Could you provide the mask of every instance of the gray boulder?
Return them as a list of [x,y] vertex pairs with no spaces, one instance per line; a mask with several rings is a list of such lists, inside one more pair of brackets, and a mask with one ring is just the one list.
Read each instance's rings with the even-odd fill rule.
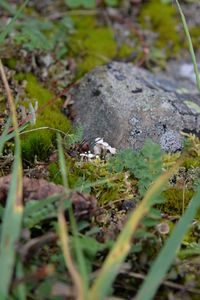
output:
[[[200,103],[199,97],[195,95],[190,96],[176,93],[175,82],[162,78],[161,82],[159,78],[146,70],[132,66],[132,64],[113,62],[107,65],[101,66],[92,71],[84,76],[80,83],[72,90],[71,95],[77,115],[75,122],[80,122],[83,128],[84,136],[91,144],[97,137],[101,137],[113,147],[118,149],[122,149],[130,147],[138,151],[142,148],[147,138],[151,139],[155,142],[160,144],[164,152],[174,152],[182,148],[182,137],[180,133],[182,131],[199,133],[200,129],[200,108],[196,109]],[[189,100],[191,102],[188,107]]]

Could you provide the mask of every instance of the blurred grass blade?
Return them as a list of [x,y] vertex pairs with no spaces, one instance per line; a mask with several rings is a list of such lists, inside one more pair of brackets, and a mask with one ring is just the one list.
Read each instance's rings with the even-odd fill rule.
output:
[[200,92],[200,82],[198,69],[196,61],[196,59],[193,47],[191,38],[187,24],[185,17],[183,13],[180,5],[178,0],[176,0],[177,5],[179,10],[184,27],[184,28],[188,42],[189,46],[189,48],[193,63],[194,67],[194,69],[196,77],[196,81],[199,92]]
[[[14,138],[15,137],[15,133],[14,131],[8,134],[9,126],[10,128],[11,119],[9,118],[6,124],[6,127],[5,127],[3,132],[0,138],[0,155],[2,154],[3,148],[6,142]],[[26,124],[21,125],[18,129],[19,133],[23,131],[29,124],[29,122],[24,123]]]
[[[23,282],[18,286],[17,286],[16,290],[16,294],[18,298],[18,299],[22,300],[26,300],[27,298],[27,293],[26,286],[24,282]],[[23,263],[22,263],[20,258],[18,257],[16,265],[16,279],[20,279],[19,280],[24,277],[24,274]]]
[[14,16],[7,26],[5,28],[1,34],[0,35],[0,46],[5,38],[6,38],[7,34],[9,34],[13,28],[15,24],[16,20],[20,15],[23,10],[27,4],[28,4],[29,0],[26,0],[19,8],[16,12]]
[[[79,270],[81,275],[80,279],[82,287],[81,288],[82,293],[80,297],[82,297],[79,299],[87,299],[89,282],[88,284],[88,276],[81,245],[79,241],[77,227],[72,208],[70,205],[69,210],[69,215],[70,223],[75,242],[75,249]],[[61,137],[59,133],[57,136],[58,149],[59,155],[59,162],[63,180],[64,185],[66,189],[67,194],[69,190],[68,182],[66,164],[63,149],[61,142]],[[65,229],[66,233],[68,233],[64,227],[60,227],[61,225],[64,226],[64,222],[62,220],[61,214],[60,212],[58,218],[60,221],[60,225],[59,227],[62,233]],[[65,251],[69,251],[68,247]],[[69,257],[70,253],[68,253]],[[68,193],[67,196],[69,196]]]
[[181,219],[180,219],[173,232],[167,241],[151,268],[146,279],[138,293],[135,300],[152,300],[157,290],[169,268],[173,262],[174,257],[175,257],[178,250],[184,237],[187,232],[192,221],[197,211],[200,206],[200,188],[195,196],[191,200],[189,205]]
[[75,267],[72,259],[70,253],[69,241],[69,237],[67,227],[65,218],[64,214],[62,210],[60,210],[58,214],[59,234],[60,239],[61,243],[61,247],[62,249],[65,262],[70,274],[71,274],[72,278],[76,288],[76,299],[79,300],[85,300],[84,293],[85,295],[83,283],[80,276]]
[[0,71],[1,75],[8,97],[12,118],[15,134],[15,156],[12,173],[10,187],[7,199],[3,217],[2,222],[2,228],[0,242],[0,299],[4,300],[8,299],[8,295],[10,283],[12,278],[15,261],[16,253],[15,246],[20,234],[22,219],[23,212],[22,195],[22,172],[21,153],[20,142],[15,109],[14,102],[12,98],[4,70],[1,60],[0,61]]
[[13,15],[15,14],[15,11],[10,4],[9,4],[4,0],[0,0],[0,6],[1,6],[6,10]]
[[128,220],[118,238],[113,248],[108,255],[98,276],[95,282],[90,291],[89,298],[91,300],[103,300],[107,294],[114,280],[118,273],[121,264],[125,259],[131,247],[131,242],[134,235],[139,224],[142,219],[147,213],[151,207],[155,202],[158,196],[159,196],[168,180],[172,175],[181,163],[182,159],[181,159],[167,172],[158,177],[156,181],[150,188],[139,205],[130,215]]
[[61,137],[59,133],[57,136],[57,140],[59,156],[59,163],[61,171],[63,183],[65,188],[67,192],[69,191],[69,187],[68,183],[67,172],[65,159],[63,150],[61,142]]
[[[30,124],[28,121],[19,127],[18,128],[19,133],[21,133],[24,129],[30,125]],[[5,140],[6,142],[13,138],[14,138],[15,134],[16,133],[12,132],[8,134],[7,135],[5,138]]]
[[8,292],[10,283],[12,277],[15,260],[16,251],[15,250],[15,244],[20,234],[21,224],[23,212],[23,207],[21,203],[22,199],[22,173],[20,151],[20,147],[16,145],[15,152],[15,158],[14,163],[11,180],[10,189],[8,195],[5,209],[3,217],[2,230],[1,234],[0,249],[0,299],[2,300],[7,299]]
[[0,155],[1,155],[5,144],[7,140],[7,135],[9,128],[11,124],[11,120],[12,120],[11,116],[10,116],[7,121],[6,125],[0,138]]

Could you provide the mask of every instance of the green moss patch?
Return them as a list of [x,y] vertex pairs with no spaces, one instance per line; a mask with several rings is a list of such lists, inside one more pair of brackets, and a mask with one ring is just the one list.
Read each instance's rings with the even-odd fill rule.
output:
[[[22,150],[23,158],[29,161],[33,161],[36,157],[41,160],[43,160],[47,158],[54,145],[56,137],[56,131],[49,129],[38,129],[40,130],[30,132],[21,136]],[[60,130],[67,133],[72,131],[71,122],[62,114],[60,109],[62,104],[61,98],[55,102],[51,105],[42,110],[37,116],[36,120],[36,124],[29,126],[26,130],[36,129],[43,127],[47,127]],[[34,76],[30,74],[25,75],[20,73],[16,78],[19,80],[26,80],[27,84],[25,90],[26,95],[28,100],[20,101],[19,104],[25,107],[28,112],[29,108],[29,103],[31,102],[34,108],[36,99],[38,102],[38,106],[39,108],[45,104],[55,96],[48,90],[42,87]]]
[[85,73],[99,65],[104,63],[115,56],[117,52],[117,46],[114,40],[111,30],[107,27],[98,25],[98,23],[95,18],[96,17],[90,16],[80,16],[72,18],[75,24],[76,32],[70,39],[69,42],[69,47],[71,44],[71,54],[76,57],[77,61],[78,71],[78,77],[83,75]]
[[165,49],[167,57],[171,57],[175,55],[182,47],[182,42],[179,34],[176,29],[178,24],[181,22],[177,17],[177,12],[175,6],[170,5],[172,4],[166,5],[162,4],[159,0],[154,0],[150,1],[143,6],[139,19],[140,23],[143,27],[151,30],[158,33],[158,37],[155,44],[155,47]]
[[127,57],[128,56],[132,54],[133,52],[133,48],[128,45],[129,44],[123,43],[120,50],[119,54],[119,58]]
[[160,208],[162,212],[169,214],[171,216],[178,216],[182,215],[183,209],[183,203],[184,205],[184,209],[186,209],[190,201],[194,194],[194,191],[192,190],[185,189],[184,193],[183,194],[183,189],[170,188],[163,192],[163,193],[166,199],[164,203],[159,205],[159,209]]
[[[76,33],[69,38],[68,45],[70,48],[70,54],[76,58],[77,68],[77,77],[81,77],[81,76],[97,66],[105,63],[112,59],[116,56],[117,52],[117,45],[115,41],[114,36],[112,29],[105,25],[101,25],[99,21],[93,16],[79,16],[77,17],[73,17],[74,25],[76,29]],[[125,57],[133,52],[133,49],[125,43],[121,45],[121,49],[119,54],[120,58]]]

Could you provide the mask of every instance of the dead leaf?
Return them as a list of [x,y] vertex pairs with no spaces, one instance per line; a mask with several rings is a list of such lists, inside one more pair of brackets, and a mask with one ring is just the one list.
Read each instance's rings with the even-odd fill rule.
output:
[[[62,185],[57,185],[53,183],[43,179],[36,179],[25,177],[23,177],[23,200],[24,204],[30,200],[41,200],[49,197],[56,194],[61,194],[65,193],[65,189]],[[78,219],[86,217],[89,218],[96,212],[98,206],[96,198],[92,195],[90,195],[75,191],[70,193],[69,198],[72,202],[73,207],[75,216]],[[10,186],[11,176],[9,175],[0,178],[0,202],[4,207],[5,205],[8,193]]]
[[[36,179],[25,177],[23,177],[23,202],[25,203],[30,200],[32,199],[37,200],[41,200],[45,198],[49,197],[55,194],[61,194],[65,192],[65,190],[63,186],[54,184],[43,179]],[[9,175],[0,178],[0,204],[5,205],[6,200],[7,196],[10,186],[11,176]]]

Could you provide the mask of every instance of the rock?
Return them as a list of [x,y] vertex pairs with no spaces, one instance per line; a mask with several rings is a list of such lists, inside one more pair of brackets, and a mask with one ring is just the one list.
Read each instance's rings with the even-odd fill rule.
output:
[[[113,147],[118,149],[122,149],[130,147],[138,151],[142,148],[147,138],[151,139],[155,142],[160,144],[164,152],[174,152],[182,148],[182,139],[180,131],[193,132],[199,132],[200,128],[200,113],[193,108],[200,106],[200,98],[196,95],[190,96],[176,93],[175,83],[162,76],[162,78],[157,77],[145,69],[134,67],[132,64],[113,62],[107,65],[101,66],[92,71],[84,76],[80,83],[72,90],[71,95],[77,115],[75,122],[80,122],[83,127],[84,138],[93,143],[96,137],[101,137]],[[197,106],[187,105],[188,101],[191,101]]]

